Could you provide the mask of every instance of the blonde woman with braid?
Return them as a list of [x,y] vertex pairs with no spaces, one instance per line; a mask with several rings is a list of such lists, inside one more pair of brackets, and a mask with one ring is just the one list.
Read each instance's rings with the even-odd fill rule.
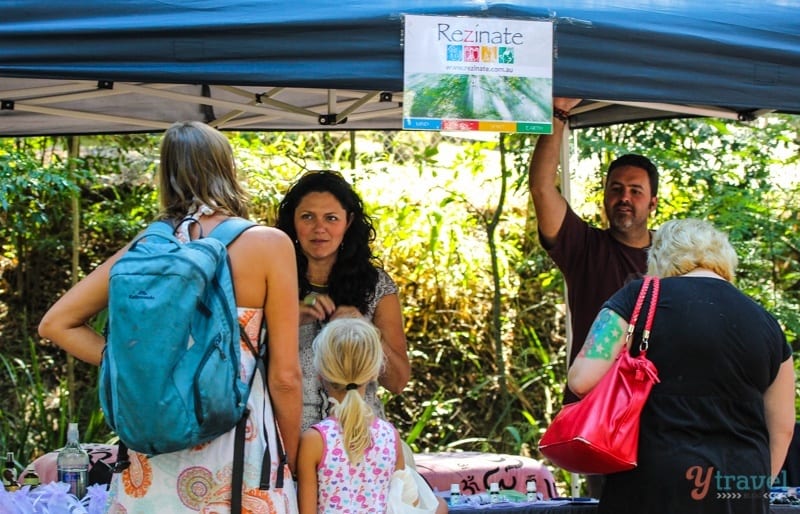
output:
[[305,431],[301,437],[298,464],[299,505],[301,514],[314,514],[347,512],[356,513],[385,513],[391,478],[395,471],[405,468],[398,432],[392,424],[376,416],[364,397],[367,384],[375,381],[380,374],[385,360],[378,331],[371,323],[361,318],[344,318],[330,321],[316,337],[313,344],[314,366],[332,404],[331,414]]

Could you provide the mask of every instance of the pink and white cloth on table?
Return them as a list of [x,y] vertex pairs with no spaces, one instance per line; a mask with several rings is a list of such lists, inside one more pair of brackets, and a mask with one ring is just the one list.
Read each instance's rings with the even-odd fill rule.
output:
[[476,452],[440,452],[415,454],[414,459],[418,471],[435,490],[449,491],[451,484],[459,484],[463,494],[475,494],[488,491],[490,483],[497,482],[501,490],[515,490],[525,494],[527,481],[535,480],[538,492],[542,493],[545,500],[559,496],[553,475],[545,465],[533,458],[512,455]]

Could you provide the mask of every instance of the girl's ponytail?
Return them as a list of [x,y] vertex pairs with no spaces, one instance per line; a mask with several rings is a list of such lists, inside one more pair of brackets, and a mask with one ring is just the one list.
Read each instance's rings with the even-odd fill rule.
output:
[[366,449],[370,446],[372,442],[369,428],[375,416],[373,410],[366,402],[356,387],[347,391],[341,404],[333,400],[333,414],[338,419],[342,429],[345,447],[350,461],[354,464],[360,462]]

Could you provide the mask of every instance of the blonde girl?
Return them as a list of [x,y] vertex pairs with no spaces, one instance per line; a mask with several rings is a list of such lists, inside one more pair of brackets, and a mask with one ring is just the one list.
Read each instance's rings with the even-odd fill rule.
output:
[[354,513],[385,513],[390,481],[395,470],[403,470],[405,465],[397,431],[393,425],[377,416],[364,399],[367,384],[375,381],[380,374],[385,360],[378,330],[366,319],[359,317],[333,320],[325,326],[314,341],[314,365],[333,406],[330,415],[304,432],[301,437],[298,464],[299,505],[301,514],[313,514],[349,512]]

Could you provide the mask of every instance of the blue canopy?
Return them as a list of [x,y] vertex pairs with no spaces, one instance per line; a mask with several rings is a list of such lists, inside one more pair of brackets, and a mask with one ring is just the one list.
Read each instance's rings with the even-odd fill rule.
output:
[[553,94],[587,99],[570,122],[575,127],[675,116],[715,116],[747,120],[769,111],[800,113],[800,0],[727,0],[723,2],[688,0],[514,0],[499,2],[480,0],[304,0],[75,0],[68,5],[38,0],[10,0],[0,10],[0,135],[73,134],[160,131],[177,119],[199,119],[225,130],[401,129],[403,77],[403,18],[407,13],[546,20],[554,22]]

